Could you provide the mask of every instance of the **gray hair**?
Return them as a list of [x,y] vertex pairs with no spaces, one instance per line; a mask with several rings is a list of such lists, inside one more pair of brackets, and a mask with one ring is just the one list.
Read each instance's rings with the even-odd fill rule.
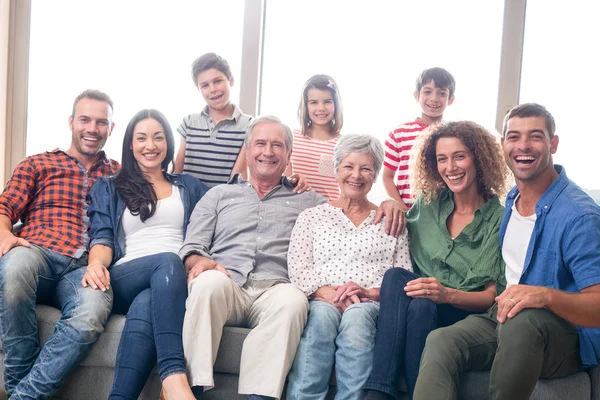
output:
[[292,131],[289,126],[285,124],[278,118],[274,116],[270,115],[264,115],[256,118],[251,121],[247,129],[244,143],[247,148],[249,148],[251,143],[251,139],[254,127],[260,123],[265,122],[275,123],[280,124],[283,128],[285,136],[285,145],[288,152],[292,149],[293,145],[293,136]]
[[384,155],[384,150],[382,144],[373,136],[365,134],[345,134],[341,135],[334,150],[333,157],[334,168],[337,174],[338,169],[340,165],[347,156],[352,153],[367,154],[372,156],[374,169],[373,172],[373,177],[375,182],[383,163]]

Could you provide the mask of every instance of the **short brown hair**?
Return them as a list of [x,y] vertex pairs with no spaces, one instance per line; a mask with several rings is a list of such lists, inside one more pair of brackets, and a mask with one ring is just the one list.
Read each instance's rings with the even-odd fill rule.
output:
[[232,75],[231,70],[227,61],[223,58],[215,53],[206,53],[195,60],[192,64],[192,76],[195,87],[197,84],[197,79],[198,75],[204,71],[214,68],[221,72],[225,75],[228,80],[231,79]]
[[76,97],[73,105],[71,117],[75,117],[75,111],[77,103],[81,100],[85,98],[96,100],[108,103],[112,111],[114,110],[113,106],[113,102],[111,98],[105,93],[98,90],[92,89],[85,90]]
[[506,138],[507,121],[513,118],[544,117],[546,123],[546,127],[550,140],[555,136],[556,126],[554,118],[550,112],[542,105],[535,103],[524,103],[514,107],[508,112],[503,121],[503,125],[502,136]]

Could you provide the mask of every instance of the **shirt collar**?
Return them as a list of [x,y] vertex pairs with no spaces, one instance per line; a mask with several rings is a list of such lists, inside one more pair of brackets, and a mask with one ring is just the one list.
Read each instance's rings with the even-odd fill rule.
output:
[[[229,103],[232,105],[233,109],[232,117],[230,118],[225,118],[237,122],[242,113],[240,108],[236,105],[232,103]],[[201,115],[210,118],[208,105],[206,105],[201,112]]]
[[[569,181],[564,167],[558,164],[554,164],[554,168],[558,174],[558,176],[542,195],[536,205],[536,214],[542,210],[547,212],[563,190],[567,185]],[[507,196],[513,204],[519,192],[518,187],[514,186]]]
[[[240,184],[244,185],[249,183],[249,181],[243,179],[242,175],[240,173],[236,173],[227,183],[228,184]],[[288,187],[293,189],[294,187],[289,181],[287,177],[283,174],[280,180],[280,185]]]
[[[101,162],[105,164],[110,164],[110,161],[106,156],[105,152],[102,150],[97,154],[99,155],[99,159],[98,160],[94,165],[94,166],[99,164]],[[77,161],[78,162],[75,158],[68,155],[67,150],[60,148],[56,148],[53,150],[48,152],[50,153],[57,154],[62,153],[68,157],[73,159]]]
[[[491,198],[475,211],[481,213],[482,218],[486,220],[490,220],[490,219],[495,213],[500,203],[498,196],[493,196]],[[449,200],[454,204],[453,195],[452,191],[448,189],[444,189],[440,194],[440,199],[442,203]]]

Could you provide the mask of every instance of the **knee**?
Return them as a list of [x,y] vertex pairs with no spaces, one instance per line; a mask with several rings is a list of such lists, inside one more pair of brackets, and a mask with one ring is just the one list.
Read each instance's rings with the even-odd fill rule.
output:
[[286,285],[285,296],[281,296],[276,299],[278,303],[276,312],[281,318],[289,320],[301,320],[303,326],[306,322],[309,310],[309,303],[304,293],[292,285]]
[[230,278],[220,271],[213,270],[209,270],[203,272],[188,284],[188,302],[199,302],[203,301],[212,302],[223,302],[232,294],[231,289],[232,282]]
[[180,286],[185,286],[187,279],[184,266],[182,261],[177,254],[167,252],[156,255],[156,267],[153,274],[154,274],[153,279],[159,278],[153,282],[164,285],[165,288],[171,288],[177,290],[181,290]]
[[381,295],[385,296],[388,291],[392,291],[392,293],[397,293],[397,291],[402,290],[408,281],[412,279],[412,273],[402,268],[389,268],[385,273],[383,278],[382,285],[380,289]]
[[447,355],[451,353],[451,350],[458,349],[458,347],[454,341],[450,328],[440,328],[430,332],[427,337],[423,354],[423,358],[427,354],[428,358],[433,359],[443,359]]
[[77,308],[73,311],[71,316],[67,319],[67,323],[80,335],[82,341],[89,342],[96,340],[103,330],[109,316],[112,306],[112,290],[104,292],[95,289],[87,288],[80,292],[80,302]]
[[310,303],[309,320],[307,326],[321,331],[328,331],[332,330],[337,331],[342,314],[339,310],[330,304],[322,301],[312,301]]
[[506,349],[513,348],[513,349],[523,347],[530,349],[534,343],[543,341],[543,329],[541,321],[546,313],[551,312],[544,309],[524,309],[512,318],[508,318],[503,324],[499,324],[498,329],[498,342],[501,347]]
[[370,303],[360,303],[358,304],[354,304],[346,309],[341,319],[340,328],[340,332],[353,335],[355,334],[362,337],[375,336],[379,308],[376,304]]
[[33,288],[35,291],[35,281],[40,272],[40,263],[36,261],[33,249],[19,246],[12,249],[0,259],[0,282],[4,290],[12,290],[16,293],[21,293],[27,290],[27,288]]

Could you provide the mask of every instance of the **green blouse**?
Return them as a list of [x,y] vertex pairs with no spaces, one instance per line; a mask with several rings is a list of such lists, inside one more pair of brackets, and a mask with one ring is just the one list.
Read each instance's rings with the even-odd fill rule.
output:
[[499,237],[499,231],[504,209],[496,195],[475,211],[473,221],[467,225],[454,240],[449,234],[446,224],[447,219],[454,210],[453,193],[449,190],[444,190],[438,198],[426,205],[420,196],[407,214],[407,224],[410,241],[410,250],[416,273],[422,276],[437,278],[444,286],[465,291],[481,291],[489,281],[495,281],[497,285],[497,292],[501,293],[506,286],[504,273],[505,265],[502,258]]

